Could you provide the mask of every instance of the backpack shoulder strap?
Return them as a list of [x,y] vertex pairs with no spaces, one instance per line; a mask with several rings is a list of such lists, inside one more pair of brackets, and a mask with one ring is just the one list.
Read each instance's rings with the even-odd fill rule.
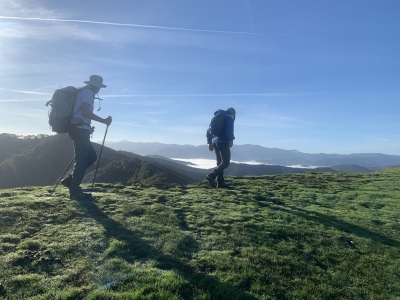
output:
[[[77,92],[75,98],[75,102],[76,100],[76,99],[79,93],[85,89],[90,89],[91,91],[91,88],[90,87],[86,85],[87,86],[85,86],[78,88],[77,87]],[[82,107],[81,107],[73,114],[72,118],[73,117],[80,111]],[[93,96],[94,98],[94,94],[93,92]]]

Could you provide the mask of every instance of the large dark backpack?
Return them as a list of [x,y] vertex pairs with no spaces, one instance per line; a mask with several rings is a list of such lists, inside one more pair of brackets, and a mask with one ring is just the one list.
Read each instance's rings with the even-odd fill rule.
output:
[[225,125],[225,119],[227,112],[223,110],[218,110],[214,113],[214,117],[211,120],[209,127],[209,131],[212,135],[216,136],[220,136],[224,134],[225,134],[226,130]]
[[68,86],[68,87],[57,89],[54,93],[51,100],[46,103],[46,105],[51,107],[48,114],[49,118],[49,124],[52,131],[58,133],[67,133],[69,128],[72,117],[81,109],[74,113],[73,111],[75,102],[77,95],[83,88],[77,88],[72,86]]

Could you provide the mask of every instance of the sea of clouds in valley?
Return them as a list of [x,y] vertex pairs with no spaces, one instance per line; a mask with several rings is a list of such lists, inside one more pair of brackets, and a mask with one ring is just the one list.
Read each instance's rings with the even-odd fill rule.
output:
[[[189,159],[175,158],[171,158],[174,160],[179,161],[186,162],[188,166],[195,168],[204,169],[210,169],[215,167],[216,165],[216,161],[211,159]],[[231,162],[240,164],[259,165],[269,165],[260,162],[254,161],[245,161],[243,162],[239,161],[231,160]],[[314,169],[319,167],[317,166],[312,166],[295,165],[291,165],[286,167],[299,168],[303,168]]]

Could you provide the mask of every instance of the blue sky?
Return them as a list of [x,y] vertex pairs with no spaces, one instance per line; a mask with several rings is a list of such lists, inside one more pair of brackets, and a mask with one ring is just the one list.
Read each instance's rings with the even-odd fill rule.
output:
[[[352,1],[218,0],[189,1],[185,0],[108,1],[0,0],[0,132],[20,134],[51,134],[47,122],[47,109],[44,104],[58,86],[82,86],[92,73],[101,75],[108,87],[100,91],[102,117],[112,116],[114,120],[108,131],[107,141],[156,142],[199,145],[206,143],[205,133],[213,111],[233,106],[237,112],[235,126],[236,144],[256,144],[311,153],[347,153],[376,152],[400,155],[400,0],[379,1],[357,0]],[[104,125],[97,123],[93,141],[102,141],[105,129]]]

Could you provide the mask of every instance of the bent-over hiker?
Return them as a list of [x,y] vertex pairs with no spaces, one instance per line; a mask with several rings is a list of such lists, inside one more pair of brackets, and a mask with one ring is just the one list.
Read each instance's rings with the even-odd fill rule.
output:
[[[230,165],[231,153],[230,149],[233,145],[234,135],[234,124],[236,113],[234,108],[229,108],[225,111],[221,110],[214,112],[214,117],[211,122],[210,127],[207,131],[207,143],[210,151],[215,151],[217,167],[214,171],[206,176],[206,178],[212,187],[223,188],[228,187],[224,179],[224,170]],[[213,125],[215,121],[216,125]]]
[[90,141],[90,136],[93,131],[91,125],[91,120],[93,120],[105,124],[108,126],[113,122],[111,117],[104,119],[93,113],[95,95],[98,94],[99,90],[106,87],[103,83],[103,77],[96,75],[91,75],[89,81],[83,81],[87,84],[77,95],[73,111],[74,114],[68,132],[69,136],[73,140],[75,157],[75,164],[72,173],[62,180],[61,183],[65,186],[69,188],[70,198],[79,200],[91,198],[91,194],[85,193],[84,194],[80,186],[85,175],[86,169],[92,165],[97,160],[97,155]]

